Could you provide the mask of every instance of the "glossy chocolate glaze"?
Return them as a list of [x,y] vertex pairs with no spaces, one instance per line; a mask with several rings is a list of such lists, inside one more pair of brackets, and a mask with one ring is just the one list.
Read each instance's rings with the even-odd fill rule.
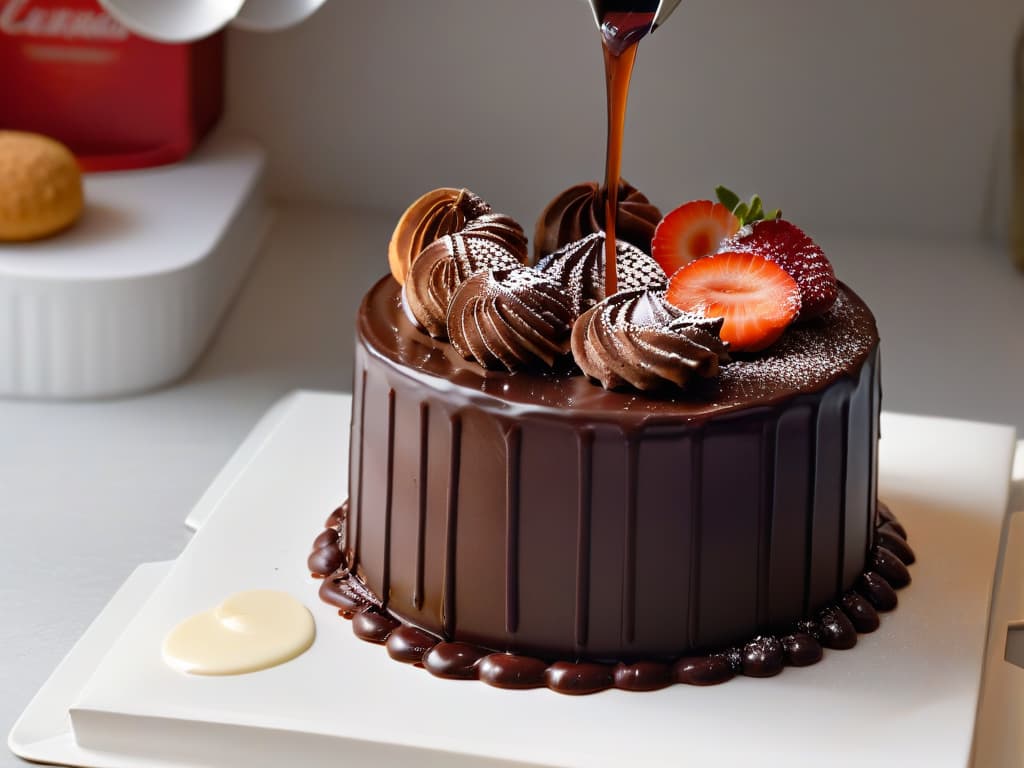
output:
[[372,288],[359,314],[350,476],[353,505],[344,533],[346,560],[362,585],[393,615],[446,639],[549,658],[631,661],[680,655],[733,643],[784,626],[837,600],[862,574],[872,537],[878,410],[877,334],[869,310],[846,289],[837,310],[819,322],[792,329],[777,347],[758,358],[726,364],[716,390],[685,396],[656,397],[601,389],[577,374],[508,374],[485,371],[413,327],[400,310],[398,286],[388,277]]
[[[486,370],[461,358],[446,341],[436,340],[412,326],[401,309],[400,287],[388,276],[375,283],[364,299],[357,318],[357,358],[374,358],[373,371],[426,387],[423,393],[446,399],[450,407],[474,406],[512,418],[532,415],[572,422],[594,422],[628,430],[660,425],[692,424],[739,411],[758,416],[757,408],[784,404],[799,395],[820,394],[832,384],[854,379],[866,364],[875,368],[878,342],[877,328],[869,308],[845,285],[835,308],[824,317],[792,326],[775,346],[755,356],[740,356],[723,369],[718,384],[698,391],[667,393],[652,396],[629,390],[611,391],[596,387],[583,376],[566,374],[573,369],[570,361],[549,372],[513,373]],[[368,360],[358,359],[355,385],[358,389],[362,372],[368,369]]]

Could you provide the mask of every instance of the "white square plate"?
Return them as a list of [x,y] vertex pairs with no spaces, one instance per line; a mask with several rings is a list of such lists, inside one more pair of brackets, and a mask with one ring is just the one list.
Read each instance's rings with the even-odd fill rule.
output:
[[[1005,512],[1014,436],[1010,428],[938,419],[883,415],[880,492],[907,527],[919,560],[911,569],[914,583],[900,593],[900,606],[850,652],[827,651],[823,663],[765,680],[741,678],[713,688],[678,686],[643,695],[614,690],[578,699],[542,690],[504,692],[479,683],[443,681],[389,659],[384,649],[358,640],[332,607],[320,603],[305,564],[310,544],[329,512],[345,497],[349,397],[301,392],[282,404],[240,450],[191,519],[198,533],[100,661],[95,642],[90,647],[95,671],[84,685],[65,687],[78,753],[48,751],[43,727],[32,728],[34,702],[10,735],[12,748],[26,758],[115,767],[189,764],[246,766],[370,764],[567,766],[674,765],[844,766],[920,764],[963,767],[969,764],[986,642],[992,586]],[[234,591],[269,587],[290,592],[309,606],[317,620],[318,639],[306,654],[278,668],[239,677],[204,678],[184,676],[165,666],[160,657],[162,636],[182,618],[212,606]],[[57,696],[48,697],[51,725]]]

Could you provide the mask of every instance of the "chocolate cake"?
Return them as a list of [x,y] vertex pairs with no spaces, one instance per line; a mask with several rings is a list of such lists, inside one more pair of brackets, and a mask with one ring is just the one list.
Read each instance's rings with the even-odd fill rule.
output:
[[714,200],[690,201],[665,215],[620,175],[626,102],[638,42],[660,24],[661,2],[592,2],[603,43],[608,102],[606,180],[575,185],[555,197],[538,218],[531,257],[523,228],[466,189],[440,188],[416,200],[400,219],[387,251],[391,274],[372,287],[358,311],[348,501],[329,517],[307,563],[324,580],[320,597],[338,607],[360,638],[385,645],[392,658],[424,667],[439,678],[476,679],[503,688],[547,687],[566,694],[720,683],[737,674],[764,677],[821,660],[823,648],[846,649],[880,625],[878,611],[892,610],[914,557],[902,527],[877,500],[877,450],[880,398],[878,336],[872,313],[853,291],[839,283],[824,252],[809,236],[755,196],[748,202],[722,187]]
[[[439,237],[414,257],[403,287],[390,275],[371,288],[358,312],[348,501],[317,540],[308,566],[325,579],[320,595],[352,619],[355,633],[443,677],[477,677],[504,688],[543,685],[571,694],[611,687],[654,689],[673,681],[705,684],[743,673],[762,676],[819,660],[823,647],[851,648],[859,631],[872,631],[909,577],[904,563],[913,559],[902,528],[877,502],[877,448],[880,395],[877,329],[868,306],[841,283],[828,310],[793,324],[766,351],[728,354],[718,336],[722,322],[681,311],[664,302],[666,275],[650,273],[650,256],[620,248],[620,292],[602,298],[603,243],[575,240],[531,268],[511,265],[525,261],[525,240],[503,216],[478,214],[511,229],[474,246],[474,228]],[[506,314],[546,339],[550,348],[493,329]],[[427,330],[437,304],[449,307],[439,325]]]

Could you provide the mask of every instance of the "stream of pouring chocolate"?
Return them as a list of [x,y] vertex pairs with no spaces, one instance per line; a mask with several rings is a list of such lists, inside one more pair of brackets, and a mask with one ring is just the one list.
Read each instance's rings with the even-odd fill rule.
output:
[[657,0],[608,0],[597,5],[603,44],[607,90],[608,125],[606,150],[605,249],[605,295],[612,296],[617,290],[616,251],[616,223],[624,127],[629,87],[639,41],[651,31],[658,6]]

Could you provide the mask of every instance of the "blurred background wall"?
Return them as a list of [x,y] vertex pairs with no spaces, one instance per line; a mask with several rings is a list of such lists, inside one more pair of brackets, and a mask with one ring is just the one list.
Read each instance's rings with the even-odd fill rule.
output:
[[[857,0],[685,0],[666,25],[641,46],[630,105],[623,174],[665,209],[726,183],[745,195],[756,191],[811,229],[879,235],[1001,239],[1007,227],[1012,49],[1024,12],[1020,0]],[[599,40],[583,0],[331,0],[312,20],[286,32],[268,36],[231,32],[227,122],[259,138],[270,148],[272,188],[280,199],[398,209],[422,192],[440,185],[469,186],[530,226],[544,203],[568,184],[603,174],[604,86]]]

